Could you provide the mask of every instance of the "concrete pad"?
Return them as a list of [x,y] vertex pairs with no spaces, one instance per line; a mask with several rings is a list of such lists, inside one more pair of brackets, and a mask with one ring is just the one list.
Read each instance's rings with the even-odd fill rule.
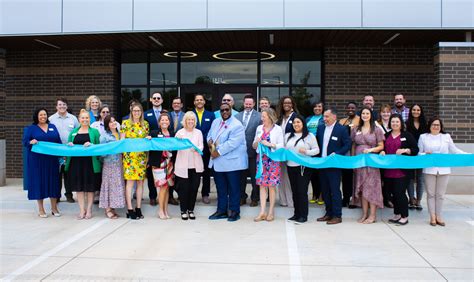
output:
[[39,264],[34,266],[30,269],[23,273],[17,276],[12,276],[8,277],[11,273],[25,265],[25,262],[29,262],[33,261],[39,257],[37,256],[9,255],[2,254],[0,257],[0,277],[2,281],[8,278],[13,278],[19,281],[38,281],[62,266],[73,258],[59,257],[50,257],[43,261]]
[[474,269],[472,268],[443,268],[437,268],[437,270],[449,281],[474,281]]

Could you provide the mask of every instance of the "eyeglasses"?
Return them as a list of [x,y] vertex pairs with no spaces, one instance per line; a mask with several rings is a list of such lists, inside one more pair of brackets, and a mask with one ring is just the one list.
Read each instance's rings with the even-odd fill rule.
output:
[[141,112],[141,110],[134,110],[131,112]]
[[436,127],[440,127],[440,124],[431,124],[431,126]]
[[220,112],[230,112],[230,109],[220,109]]
[[152,97],[153,100],[161,100],[161,97]]
[[103,111],[100,113],[111,113],[108,111]]
[[223,102],[230,102],[233,100],[229,99],[222,99]]

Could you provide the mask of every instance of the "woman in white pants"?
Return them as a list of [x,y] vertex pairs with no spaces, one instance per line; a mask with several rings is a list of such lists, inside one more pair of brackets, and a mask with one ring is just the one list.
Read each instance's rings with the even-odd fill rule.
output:
[[[443,202],[447,187],[451,170],[449,167],[430,167],[423,169],[424,178],[427,195],[427,202],[430,215],[430,225],[435,226],[437,225],[444,226],[446,225],[441,216]],[[428,123],[429,133],[421,134],[418,145],[419,149],[419,154],[450,154],[464,154],[467,153],[457,148],[454,144],[451,136],[443,131],[443,124],[440,118],[434,117]]]

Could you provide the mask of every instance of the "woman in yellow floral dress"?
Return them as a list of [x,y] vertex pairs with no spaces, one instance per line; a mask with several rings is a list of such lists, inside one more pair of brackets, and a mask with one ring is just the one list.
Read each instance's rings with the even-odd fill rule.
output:
[[[147,156],[146,152],[133,152],[129,153],[124,153],[123,156],[124,177],[126,181],[126,200],[128,212],[127,213],[127,218],[136,219],[143,218],[141,210],[141,203],[143,191],[143,183],[146,173]],[[144,120],[143,108],[142,108],[141,104],[135,104],[131,110],[130,118],[122,122],[121,139],[128,138],[149,138],[149,126],[148,122]],[[136,197],[137,201],[135,210],[133,209],[132,202],[132,189],[136,182]]]

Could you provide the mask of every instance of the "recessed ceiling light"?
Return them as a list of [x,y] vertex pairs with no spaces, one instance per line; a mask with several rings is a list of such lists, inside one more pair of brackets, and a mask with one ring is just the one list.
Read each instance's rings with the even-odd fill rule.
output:
[[[181,54],[181,58],[189,58],[196,57],[197,55],[197,53],[184,51],[180,51],[182,52],[179,52]],[[178,52],[177,51],[172,51],[174,52],[169,52],[163,53],[164,56],[173,58],[177,58],[178,56]]]

